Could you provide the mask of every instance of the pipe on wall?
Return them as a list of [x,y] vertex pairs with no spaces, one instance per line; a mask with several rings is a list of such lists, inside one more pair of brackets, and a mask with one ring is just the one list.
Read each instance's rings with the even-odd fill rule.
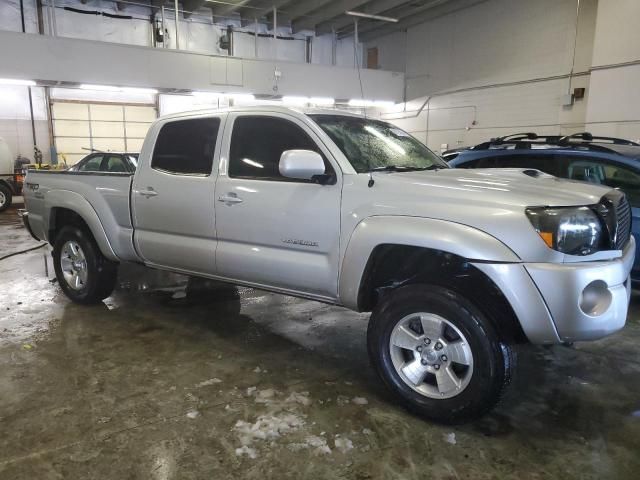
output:
[[176,49],[180,50],[179,33],[179,9],[178,0],[174,0],[175,10],[175,26],[176,34],[175,32],[176,42]]

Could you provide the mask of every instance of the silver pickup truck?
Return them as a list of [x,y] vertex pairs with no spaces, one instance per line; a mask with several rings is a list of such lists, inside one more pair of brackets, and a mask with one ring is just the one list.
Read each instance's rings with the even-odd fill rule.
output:
[[95,303],[112,294],[120,262],[139,262],[148,266],[321,301],[372,314],[368,329],[368,346],[372,364],[385,384],[413,411],[442,422],[460,422],[480,416],[496,405],[514,369],[513,346],[518,343],[550,344],[599,339],[623,328],[630,296],[629,274],[634,258],[634,240],[630,235],[630,207],[621,192],[585,183],[564,181],[532,169],[453,170],[412,136],[390,124],[332,110],[306,112],[276,107],[253,107],[173,115],[157,120],[147,135],[135,173],[29,172],[26,179],[26,226],[34,236],[52,244],[55,269],[60,286],[73,302]]

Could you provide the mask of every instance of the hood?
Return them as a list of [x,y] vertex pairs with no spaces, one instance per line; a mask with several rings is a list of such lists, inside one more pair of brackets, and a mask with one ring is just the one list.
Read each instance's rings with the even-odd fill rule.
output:
[[532,169],[443,169],[435,171],[401,172],[377,172],[372,175],[376,183],[368,188],[368,175],[357,175],[351,184],[347,185],[343,193],[343,206],[350,217],[358,219],[374,216],[405,216],[437,219],[464,225],[483,231],[504,243],[522,259],[528,261],[556,261],[564,255],[548,249],[531,224],[525,212],[526,207],[548,206],[561,207],[593,205],[612,189],[583,182],[563,180]]
[[447,197],[453,203],[494,205],[502,207],[515,207],[520,209],[531,206],[569,206],[590,205],[598,203],[601,197],[608,192],[611,188],[582,182],[565,180],[531,169],[443,169],[430,172],[387,173],[383,182],[387,188],[398,189],[407,194]]

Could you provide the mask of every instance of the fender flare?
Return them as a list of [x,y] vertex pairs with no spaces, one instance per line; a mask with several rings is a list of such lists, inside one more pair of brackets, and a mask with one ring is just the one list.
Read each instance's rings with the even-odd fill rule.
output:
[[360,221],[352,233],[343,256],[339,279],[339,296],[342,305],[354,310],[358,310],[358,296],[367,264],[372,253],[377,246],[387,244],[395,244],[433,249],[451,253],[476,262],[519,263],[521,260],[512,250],[499,240],[485,232],[466,225],[442,220],[418,217],[396,216],[373,216]]
[[72,211],[79,215],[87,225],[103,255],[109,259],[115,261],[119,261],[112,247],[102,224],[96,212],[89,202],[81,194],[66,190],[52,190],[47,193],[44,209],[45,215],[43,219],[44,231],[48,241],[52,243],[54,239],[48,238],[50,229],[52,225],[51,213],[54,208],[64,208]]

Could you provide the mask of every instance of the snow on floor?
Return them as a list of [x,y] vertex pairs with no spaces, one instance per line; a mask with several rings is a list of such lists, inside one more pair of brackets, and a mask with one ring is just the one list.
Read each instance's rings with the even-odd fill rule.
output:
[[260,415],[254,423],[247,422],[242,420],[237,421],[234,428],[238,435],[240,442],[243,446],[250,446],[256,441],[273,440],[301,428],[305,423],[304,419],[300,415],[284,412],[275,414]]
[[328,454],[332,453],[331,449],[328,445],[326,439],[315,435],[311,435],[306,437],[304,442],[298,443],[292,443],[287,446],[292,451],[299,451],[305,449],[312,449],[313,453],[320,455]]
[[298,403],[304,406],[309,406],[312,402],[309,396],[309,392],[293,392],[287,398],[284,402],[291,403]]
[[208,386],[222,382],[223,381],[217,378],[212,378],[207,380],[206,380],[195,385],[196,388],[201,388],[207,386]]
[[[290,393],[285,397],[283,392],[270,388],[260,390],[256,387],[249,387],[246,391],[246,396],[252,398],[256,403],[263,404],[268,412],[248,420],[242,419],[236,422],[233,429],[237,436],[240,446],[236,450],[236,455],[240,457],[256,458],[261,449],[273,447],[279,444],[286,447],[291,451],[307,451],[316,455],[325,455],[332,454],[334,450],[344,454],[355,448],[352,440],[337,433],[333,439],[333,447],[329,445],[324,431],[318,435],[306,430],[312,430],[315,422],[308,423],[303,409],[313,403],[307,391]],[[345,396],[339,396],[335,401],[340,405],[345,405],[351,403],[355,405],[368,405],[368,400],[363,397],[354,397],[350,399]],[[362,433],[366,435],[374,432],[366,429]],[[232,407],[226,406],[226,411],[232,411]],[[351,434],[360,434],[355,431]]]
[[350,439],[341,437],[337,435],[334,441],[335,448],[339,450],[343,453],[345,453],[350,450],[354,448],[352,441]]

